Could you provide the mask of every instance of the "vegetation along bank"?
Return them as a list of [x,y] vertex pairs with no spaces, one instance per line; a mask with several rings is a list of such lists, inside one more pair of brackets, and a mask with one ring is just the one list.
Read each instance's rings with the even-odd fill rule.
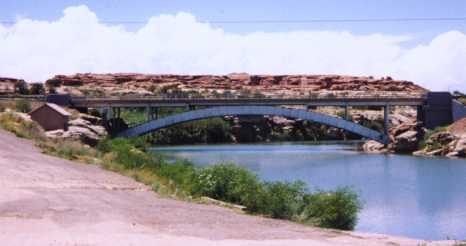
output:
[[310,192],[303,182],[263,182],[254,173],[231,163],[222,163],[212,166],[200,168],[185,160],[178,160],[174,163],[166,161],[162,155],[145,151],[150,145],[145,137],[130,139],[105,139],[98,142],[95,149],[79,141],[60,139],[51,139],[47,137],[39,126],[28,119],[26,115],[13,112],[5,112],[0,114],[0,125],[5,129],[14,133],[19,137],[33,139],[44,152],[64,158],[99,165],[107,169],[129,176],[152,187],[155,192],[176,198],[200,202],[202,197],[208,197],[225,202],[243,206],[247,213],[260,215],[280,219],[285,219],[314,226],[347,230],[352,230],[357,222],[357,214],[363,206],[357,194],[347,188],[341,188],[334,191],[320,191]]

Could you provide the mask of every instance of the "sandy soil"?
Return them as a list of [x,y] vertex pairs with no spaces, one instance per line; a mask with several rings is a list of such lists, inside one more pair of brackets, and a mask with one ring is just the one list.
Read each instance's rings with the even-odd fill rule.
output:
[[455,122],[451,125],[449,127],[450,132],[457,136],[466,136],[466,117]]
[[[94,166],[64,160],[42,154],[30,141],[18,138],[0,129],[0,245],[417,245],[423,243],[415,240],[380,235],[351,233],[318,229],[287,222],[240,214],[225,208],[212,205],[203,205],[162,198],[143,185],[130,179]],[[447,245],[452,242],[428,242],[428,245]]]

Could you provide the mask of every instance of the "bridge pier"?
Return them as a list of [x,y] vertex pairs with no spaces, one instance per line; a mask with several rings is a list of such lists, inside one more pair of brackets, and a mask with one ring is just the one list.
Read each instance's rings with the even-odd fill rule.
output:
[[344,116],[345,120],[349,120],[349,107],[350,106],[346,105],[344,107]]
[[388,138],[389,130],[389,115],[390,107],[387,103],[384,107],[384,137]]
[[117,107],[113,107],[111,108],[112,114],[112,118],[120,118],[121,114],[121,108]]
[[186,111],[191,111],[196,110],[196,106],[194,105],[189,104],[190,105],[187,105],[186,109],[188,110]]
[[146,108],[147,119],[150,121],[151,120],[158,119],[158,107],[154,107],[148,106]]

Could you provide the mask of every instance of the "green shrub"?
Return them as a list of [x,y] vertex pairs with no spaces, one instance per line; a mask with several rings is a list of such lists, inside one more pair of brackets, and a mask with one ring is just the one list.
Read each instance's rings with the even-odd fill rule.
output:
[[[425,149],[427,146],[427,142],[431,136],[437,133],[446,131],[447,129],[447,127],[437,127],[432,130],[428,130],[424,135],[423,139],[419,142],[418,147],[418,149]],[[438,147],[437,145],[436,147]]]
[[17,111],[20,112],[27,113],[31,111],[31,104],[28,100],[24,99],[20,99],[15,102],[16,104],[15,106]]
[[193,181],[193,194],[211,197],[212,198],[228,202],[244,205],[251,209],[255,209],[257,207],[256,196],[260,188],[260,183],[256,175],[246,169],[230,163],[231,164],[218,164],[200,169]]
[[30,87],[29,90],[31,95],[41,95],[45,93],[44,85],[41,83],[32,83],[28,86]]
[[192,163],[188,161],[183,160],[179,160],[174,163],[168,163],[164,161],[162,157],[158,156],[160,157],[158,168],[156,172],[159,176],[167,178],[171,180],[178,186],[189,193],[192,190],[193,182],[196,173],[196,169]]
[[103,141],[102,143],[98,145],[98,149],[104,153],[112,152],[115,156],[115,162],[121,165],[126,169],[135,168],[143,168],[152,164],[153,160],[152,155],[146,153],[137,147],[137,141],[129,139],[118,138],[116,139]]
[[308,192],[304,183],[299,181],[293,183],[285,182],[261,182],[256,174],[242,167],[237,166],[231,163],[223,163],[198,169],[190,161],[178,160],[172,163],[165,161],[163,156],[145,151],[147,146],[143,138],[124,139],[118,138],[102,140],[97,147],[97,154],[92,148],[86,148],[79,144],[66,142],[53,144],[45,143],[42,147],[56,155],[71,159],[82,159],[82,156],[101,157],[101,162],[104,167],[122,173],[148,185],[155,191],[163,195],[169,195],[182,198],[206,196],[222,201],[245,206],[248,212],[260,214],[274,218],[286,219],[311,224],[317,226],[349,230],[354,228],[357,221],[357,214],[361,207],[357,194],[347,189],[339,189],[335,192],[317,192],[313,194]]
[[313,194],[307,195],[304,198],[304,202],[305,206],[300,217],[302,221],[319,227],[340,229],[345,230],[353,230],[357,222],[357,215],[362,207],[362,205],[358,198],[357,194],[347,188],[340,188],[333,192],[326,192],[320,191]]
[[298,213],[301,206],[302,208],[303,198],[306,193],[307,193],[306,186],[302,181],[297,181],[293,183],[285,182],[268,182],[263,184],[263,188],[260,194],[260,203],[259,207],[258,212],[269,215],[273,218],[288,219],[293,219]]

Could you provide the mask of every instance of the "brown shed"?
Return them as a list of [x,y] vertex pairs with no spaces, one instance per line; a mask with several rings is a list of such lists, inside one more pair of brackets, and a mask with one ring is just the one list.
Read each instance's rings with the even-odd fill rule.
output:
[[69,118],[71,114],[58,105],[51,103],[46,103],[41,106],[35,109],[29,113],[31,119],[35,121],[40,125],[47,131],[61,129],[68,130],[68,124]]

